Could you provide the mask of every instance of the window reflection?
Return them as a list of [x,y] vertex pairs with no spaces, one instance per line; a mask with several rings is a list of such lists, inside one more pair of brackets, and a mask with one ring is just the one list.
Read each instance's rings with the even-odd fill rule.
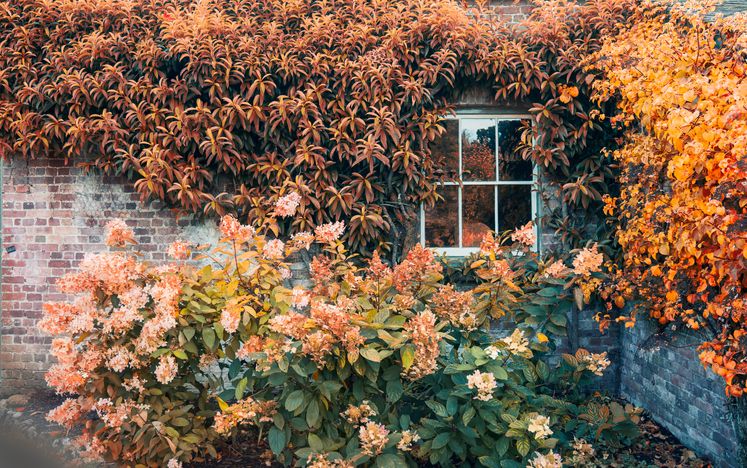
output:
[[524,160],[519,151],[523,126],[529,120],[509,120],[498,122],[498,140],[499,148],[498,152],[499,164],[499,176],[500,180],[509,181],[531,181],[533,177],[532,172],[532,162],[529,160]]
[[434,207],[425,210],[425,245],[428,247],[458,247],[458,187],[454,186],[448,186],[440,188],[439,192],[445,199],[436,203]]
[[495,229],[495,187],[491,186],[465,186],[463,190],[463,209],[462,237],[463,247],[479,247],[482,239],[486,233]]
[[464,181],[491,181],[496,180],[496,146],[495,119],[461,119],[462,148],[462,175]]

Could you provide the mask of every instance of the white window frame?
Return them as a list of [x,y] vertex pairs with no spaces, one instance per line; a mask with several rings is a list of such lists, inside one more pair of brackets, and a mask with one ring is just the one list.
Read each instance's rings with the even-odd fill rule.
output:
[[[463,187],[468,186],[489,186],[493,187],[506,186],[517,186],[526,185],[531,186],[531,208],[532,220],[538,238],[532,250],[540,251],[540,232],[539,228],[540,208],[539,194],[537,188],[537,182],[539,177],[537,165],[533,163],[532,181],[475,181],[443,182],[441,186],[458,186],[458,244],[461,246],[463,233],[462,199]],[[459,111],[454,115],[444,117],[445,120],[455,120],[459,121],[458,136],[459,157],[458,166],[458,173],[461,180],[462,174],[462,119],[493,119],[497,121],[504,120],[514,121],[519,120],[531,120],[531,115],[524,113],[489,113],[471,112],[467,110]],[[478,247],[428,247],[440,255],[445,255],[449,257],[465,257],[480,251]],[[420,244],[426,247],[425,224],[425,207],[421,202],[420,209]],[[498,230],[498,191],[494,190],[495,204],[494,202],[495,218],[494,232]],[[499,161],[496,157],[496,179],[500,179],[499,166]],[[500,143],[498,139],[498,125],[496,125],[496,145],[497,149]]]

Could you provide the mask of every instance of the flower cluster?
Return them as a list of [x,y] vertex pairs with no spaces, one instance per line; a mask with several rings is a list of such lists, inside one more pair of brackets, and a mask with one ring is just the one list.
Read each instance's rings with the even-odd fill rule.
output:
[[219,226],[219,230],[223,238],[239,243],[247,242],[256,234],[253,227],[241,224],[236,218],[230,215],[222,216]]
[[397,449],[401,451],[406,452],[412,450],[412,445],[420,441],[420,437],[417,432],[408,430],[404,430],[401,435],[401,438],[397,445]]
[[341,414],[351,425],[358,426],[370,422],[369,418],[377,414],[375,410],[368,401],[364,400],[360,405],[349,405],[347,409]]
[[550,452],[544,455],[537,452],[533,458],[529,462],[526,468],[562,468],[562,460],[560,455],[553,452]]
[[177,240],[170,244],[167,250],[167,255],[172,258],[178,260],[183,260],[188,258],[190,253],[190,244],[187,242],[181,240]]
[[170,356],[161,356],[158,364],[155,370],[155,376],[157,381],[162,384],[167,384],[171,382],[177,375],[178,368],[175,357],[168,355]]
[[429,309],[409,319],[404,328],[410,339],[415,346],[415,355],[414,362],[411,367],[403,372],[409,380],[418,380],[425,376],[433,373],[437,368],[437,360],[439,353],[439,339],[436,329],[436,317]]
[[285,246],[284,242],[278,239],[273,239],[268,241],[265,245],[263,249],[263,254],[265,258],[276,260],[281,259],[285,256]]
[[105,225],[106,237],[106,245],[114,247],[122,247],[129,243],[135,243],[134,232],[123,220],[117,218],[110,221]]
[[582,249],[577,255],[572,262],[575,274],[581,276],[587,276],[600,270],[604,261],[602,253],[598,251],[598,247],[595,243],[592,247]]
[[453,285],[449,284],[439,289],[431,298],[431,307],[435,314],[440,318],[446,319],[455,326],[463,329],[469,331],[476,329],[479,324],[477,317],[472,308],[474,299],[472,291],[456,291]]
[[520,228],[516,229],[510,236],[511,240],[522,244],[527,247],[531,247],[535,245],[537,240],[536,231],[533,223],[530,221]]
[[490,401],[493,397],[493,392],[497,385],[494,375],[489,372],[484,373],[478,370],[477,370],[467,377],[467,386],[471,389],[477,390],[477,395],[473,398],[482,401]]
[[432,251],[424,247],[420,244],[416,244],[407,254],[404,260],[394,268],[392,281],[396,289],[402,293],[411,293],[418,289],[420,283],[424,281],[429,275],[440,275],[443,269],[442,265],[436,262]]
[[371,456],[379,455],[389,441],[389,436],[390,432],[384,425],[371,421],[361,426],[359,431],[359,435],[361,450],[363,454]]
[[345,224],[342,220],[337,222],[317,226],[314,232],[317,241],[324,244],[329,244],[334,242],[340,238],[344,232],[345,228]]
[[267,401],[258,401],[248,397],[234,404],[229,406],[215,416],[214,425],[215,431],[220,434],[226,434],[239,425],[249,423],[254,423],[271,422],[274,414],[276,413],[276,402],[271,400]]
[[301,200],[301,195],[296,192],[292,192],[279,198],[275,204],[275,214],[280,217],[289,217],[295,215],[297,209],[300,204]]
[[556,260],[546,268],[544,272],[544,276],[556,279],[565,278],[569,274],[571,270],[566,266],[562,260]]
[[548,437],[554,433],[550,428],[550,420],[548,417],[541,415],[536,415],[529,418],[528,431],[534,434],[535,439],[539,440],[544,439]]
[[571,462],[576,465],[583,464],[589,462],[593,458],[595,454],[595,450],[592,445],[583,439],[574,438],[574,441],[572,445],[573,451],[572,455]]
[[529,342],[524,333],[521,329],[516,328],[512,333],[512,334],[500,340],[505,346],[507,350],[511,353],[520,355],[524,355],[530,352],[529,347]]
[[583,355],[581,359],[580,358],[581,363],[585,364],[588,370],[598,376],[602,376],[605,369],[611,364],[607,356],[607,352],[600,353],[590,353]]

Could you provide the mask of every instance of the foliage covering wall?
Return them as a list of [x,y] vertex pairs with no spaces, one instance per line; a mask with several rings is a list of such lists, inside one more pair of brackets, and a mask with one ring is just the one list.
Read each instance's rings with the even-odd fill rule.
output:
[[480,84],[492,87],[498,102],[524,102],[535,116],[533,129],[525,129],[525,141],[537,140],[537,147],[525,147],[525,156],[548,168],[548,179],[568,205],[551,222],[570,243],[597,233],[582,232],[589,223],[582,216],[568,217],[568,210],[599,207],[600,192],[607,189],[612,175],[599,151],[612,133],[603,112],[589,102],[587,95],[594,78],[579,66],[579,59],[598,48],[601,38],[623,22],[636,2],[591,1],[582,6],[562,1],[545,2],[517,29],[446,0],[368,1],[324,1],[236,0],[208,2],[146,0],[43,1],[23,0],[0,6],[0,130],[0,151],[6,157],[60,156],[99,170],[128,174],[143,197],[163,199],[181,211],[213,213],[236,212],[241,218],[262,219],[268,214],[268,204],[293,188],[303,195],[299,218],[278,226],[278,233],[296,232],[339,218],[350,224],[347,239],[353,249],[365,253],[383,246],[398,258],[403,222],[413,214],[417,202],[433,203],[441,169],[429,156],[427,146],[442,130],[439,119],[461,86]]

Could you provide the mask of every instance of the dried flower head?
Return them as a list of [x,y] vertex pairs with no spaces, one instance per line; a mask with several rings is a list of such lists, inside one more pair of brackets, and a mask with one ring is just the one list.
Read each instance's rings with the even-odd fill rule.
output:
[[349,423],[355,426],[368,423],[370,420],[369,418],[378,414],[369,401],[365,400],[360,405],[349,405],[347,409],[341,414]]
[[598,376],[602,376],[605,369],[611,364],[607,356],[607,352],[600,353],[592,353],[586,354],[581,357],[580,362],[586,365],[587,369],[593,373]]

